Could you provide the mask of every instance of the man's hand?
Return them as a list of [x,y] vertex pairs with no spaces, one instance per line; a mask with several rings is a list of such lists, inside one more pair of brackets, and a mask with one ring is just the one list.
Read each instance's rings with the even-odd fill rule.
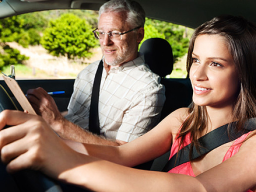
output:
[[113,141],[96,135],[94,135],[71,122],[64,118],[62,114],[59,112],[58,108],[53,99],[44,89],[39,87],[35,89],[31,89],[27,91],[27,97],[33,107],[38,115],[42,116],[43,118],[59,136],[65,139],[71,140],[82,143],[88,143],[92,144],[109,145],[116,146],[121,145],[126,143],[127,142],[117,140]]
[[54,100],[43,88],[39,87],[39,88],[27,90],[27,97],[29,101],[38,115],[42,116],[45,121],[57,132],[60,132],[59,128],[60,130],[61,126],[60,125],[63,121],[63,117],[58,108]]

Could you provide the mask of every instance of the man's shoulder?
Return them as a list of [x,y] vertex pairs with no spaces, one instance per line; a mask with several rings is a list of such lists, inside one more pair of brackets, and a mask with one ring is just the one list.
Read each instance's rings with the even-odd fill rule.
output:
[[136,88],[138,92],[138,94],[145,93],[149,94],[154,93],[163,94],[163,96],[165,92],[165,88],[161,83],[161,77],[157,74],[151,71],[151,70],[147,64],[145,64],[143,57],[144,56],[140,56],[135,62],[134,72],[133,70],[132,72],[133,76],[137,79],[138,83],[135,84],[139,85],[141,86],[136,86]]
[[151,71],[149,67],[145,64],[144,64],[140,66],[139,65],[136,75],[138,77],[137,75],[141,74],[141,78],[139,79],[138,80],[138,81],[142,81],[146,83],[150,82],[156,85],[160,84],[161,79],[160,76]]
[[95,74],[99,63],[101,61],[99,60],[98,60],[94,62],[85,67],[79,74],[78,76],[82,76],[86,74],[91,74],[89,73]]
[[132,70],[131,75],[135,77],[139,82],[144,82],[144,83],[149,85],[150,86],[154,86],[159,85],[161,80],[160,76],[153,72],[151,70],[148,65],[143,62],[139,62],[141,63],[135,63],[135,67]]
[[129,72],[127,73],[130,73],[130,71],[133,76],[134,76],[138,74],[138,73],[141,74],[145,74],[146,76],[150,76],[152,74],[156,74],[152,72],[147,64],[146,65],[144,59],[143,55],[142,55],[131,61],[126,64],[125,63],[125,67]]
[[162,93],[164,94],[165,90],[164,86],[161,84],[161,80],[160,76],[152,72],[148,67],[148,66],[143,64],[138,67],[137,68],[137,69],[132,72],[134,78],[136,82],[134,85],[133,89],[137,91],[138,94],[143,94]]

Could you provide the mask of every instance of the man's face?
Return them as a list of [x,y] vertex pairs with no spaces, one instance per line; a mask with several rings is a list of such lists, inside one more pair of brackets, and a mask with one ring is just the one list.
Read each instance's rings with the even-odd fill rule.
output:
[[[99,40],[104,57],[105,61],[108,65],[117,66],[132,60],[137,57],[138,50],[138,46],[139,42],[143,39],[144,33],[143,27],[139,29],[128,33],[123,35],[116,39],[112,38],[105,34],[103,38]],[[102,13],[99,19],[98,29],[106,33],[112,31],[124,32],[132,29],[126,21],[127,16],[125,12],[108,12],[106,13]]]

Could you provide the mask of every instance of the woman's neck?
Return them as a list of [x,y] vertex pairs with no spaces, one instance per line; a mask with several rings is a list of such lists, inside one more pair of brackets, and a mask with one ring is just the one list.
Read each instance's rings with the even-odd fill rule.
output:
[[209,119],[208,124],[208,128],[207,132],[209,132],[225,124],[229,123],[233,121],[233,115],[232,117],[233,112],[233,108],[232,106],[229,106],[222,108],[206,107],[206,108],[208,115]]

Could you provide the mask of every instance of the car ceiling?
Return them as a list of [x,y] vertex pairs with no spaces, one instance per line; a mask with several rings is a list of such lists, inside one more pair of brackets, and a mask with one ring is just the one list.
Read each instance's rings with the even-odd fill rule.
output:
[[[147,17],[166,21],[182,25],[189,27],[194,28],[206,21],[209,20],[215,16],[227,14],[242,16],[256,23],[256,1],[250,0],[136,0],[141,4],[145,10]],[[77,9],[98,10],[101,5],[108,0],[39,0],[0,0],[0,18],[35,11],[58,9]]]

